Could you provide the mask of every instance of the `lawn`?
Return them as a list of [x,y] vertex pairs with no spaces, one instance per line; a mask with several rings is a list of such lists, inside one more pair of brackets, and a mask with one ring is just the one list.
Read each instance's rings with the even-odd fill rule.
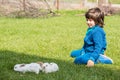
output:
[[[83,0],[62,0],[60,1],[72,2],[81,2]],[[116,4],[120,4],[120,0],[107,0],[110,2]],[[97,0],[86,0],[89,2],[97,2]]]
[[[120,0],[108,0],[108,2],[115,4],[120,4]],[[97,0],[89,0],[87,1],[93,2],[97,2]]]
[[[72,50],[81,48],[83,44],[83,40],[87,27],[86,22],[84,16],[79,15],[80,11],[64,11],[60,13],[60,16],[49,18],[40,19],[40,18],[33,19],[19,18],[0,18],[0,80],[120,80],[120,49],[120,45],[119,41],[120,33],[119,34],[120,26],[119,22],[120,20],[120,16],[116,15],[112,16],[106,16],[104,30],[106,31],[107,39],[108,44],[106,54],[114,60],[114,64],[110,65],[104,64],[98,64],[94,66],[96,67],[90,68],[85,67],[85,65],[77,65],[73,63],[74,59],[69,56]],[[49,62],[53,62],[57,63],[60,69],[58,72],[48,74],[42,73],[41,73],[37,75],[34,73],[29,73],[29,72],[24,74],[17,72],[16,73],[13,69],[14,65],[18,63],[27,63],[36,62],[38,61]]]

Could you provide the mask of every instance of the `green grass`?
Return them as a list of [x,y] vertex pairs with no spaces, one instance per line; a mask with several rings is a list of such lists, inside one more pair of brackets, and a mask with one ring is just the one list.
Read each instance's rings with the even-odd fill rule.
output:
[[[120,4],[120,0],[108,0],[108,1],[116,4]],[[64,0],[62,1],[71,2],[81,2],[83,0],[74,0],[76,1],[72,0]],[[97,2],[97,0],[87,0],[90,2]]]
[[114,4],[120,4],[120,0],[110,0],[108,1]]
[[[79,3],[83,1],[81,0],[61,0],[60,1],[66,2]],[[110,2],[114,4],[120,4],[120,0],[107,0]],[[97,2],[97,0],[88,0],[88,2]]]
[[[119,34],[120,26],[119,22],[120,20],[120,16],[109,16],[105,18],[105,22],[106,24],[104,29],[105,29],[107,36],[108,47],[107,48],[106,54],[114,60],[114,64],[110,65],[102,64],[98,64],[94,66],[96,67],[90,68],[86,68],[85,65],[75,65],[73,62],[74,59],[69,56],[71,51],[75,49],[81,48],[83,44],[83,40],[87,27],[86,22],[84,16],[79,16],[78,14],[82,12],[76,11],[61,11],[61,16],[43,19],[28,19],[4,18],[0,18],[0,80],[120,80],[120,54],[119,56],[120,50],[119,52],[120,46],[120,38],[119,40],[120,32]],[[37,75],[33,73],[29,73],[21,74],[23,73],[15,72],[13,69],[14,65],[18,63],[25,63],[38,62],[36,61],[50,62],[54,62],[58,64],[60,69],[58,72],[48,74],[42,73],[41,73]]]
[[[107,0],[110,2],[114,4],[120,4],[120,0]],[[95,0],[89,0],[87,1],[94,2],[98,2]]]

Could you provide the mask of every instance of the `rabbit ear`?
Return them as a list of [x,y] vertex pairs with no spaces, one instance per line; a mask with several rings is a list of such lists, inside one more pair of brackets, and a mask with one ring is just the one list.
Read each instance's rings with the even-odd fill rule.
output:
[[37,62],[37,65],[38,63],[41,67],[43,64],[43,62]]
[[20,67],[24,67],[25,65],[26,64],[21,64]]

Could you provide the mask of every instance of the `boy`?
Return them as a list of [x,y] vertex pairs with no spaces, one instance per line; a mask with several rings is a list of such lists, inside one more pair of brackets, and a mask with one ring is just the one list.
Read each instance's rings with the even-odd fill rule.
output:
[[113,63],[112,59],[111,59],[108,57],[104,55],[104,50],[105,52],[107,43],[106,41],[106,35],[103,29],[104,23],[104,13],[98,8],[92,8],[88,10],[85,14],[86,19],[88,27],[88,29],[86,33],[86,35],[84,39],[84,44],[82,48],[83,49],[77,50],[73,50],[71,53],[71,57],[76,57],[74,61],[75,64],[88,64],[85,66],[90,67],[94,66],[94,64],[99,62],[107,64],[111,64]]

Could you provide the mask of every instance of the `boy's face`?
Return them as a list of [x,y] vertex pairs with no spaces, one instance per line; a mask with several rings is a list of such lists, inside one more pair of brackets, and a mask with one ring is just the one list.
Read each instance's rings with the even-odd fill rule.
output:
[[92,19],[87,19],[87,24],[89,28],[93,28],[91,27],[95,26],[95,21]]

